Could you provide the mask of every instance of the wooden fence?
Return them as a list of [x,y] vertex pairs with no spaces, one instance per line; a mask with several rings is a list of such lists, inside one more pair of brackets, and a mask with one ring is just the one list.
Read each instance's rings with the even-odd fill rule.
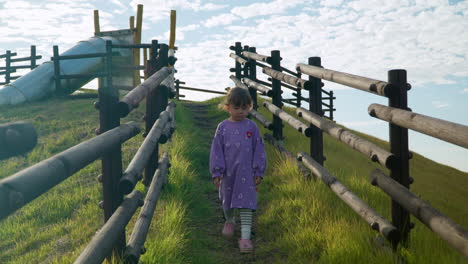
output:
[[[81,56],[58,56],[56,52],[53,60],[57,64],[64,59],[76,59],[84,57],[103,57],[106,62],[100,74],[92,77],[100,77],[99,100],[94,106],[99,110],[100,127],[96,130],[97,136],[72,147],[50,158],[18,172],[0,181],[0,219],[5,218],[100,157],[102,161],[102,173],[98,178],[103,188],[103,200],[99,204],[103,208],[105,223],[74,263],[99,263],[113,255],[123,257],[126,263],[137,263],[143,251],[143,246],[160,192],[168,174],[169,158],[167,152],[159,159],[159,144],[165,144],[175,130],[175,103],[167,100],[175,95],[174,80],[174,68],[168,66],[168,45],[155,42],[151,44],[131,45],[121,45],[117,47],[108,41],[106,54],[89,54]],[[112,65],[113,48],[125,48],[134,49],[147,48],[149,45],[152,49],[150,58],[146,64],[146,72],[149,78],[126,94],[123,98],[119,99],[118,87],[111,82],[115,72]],[[122,170],[122,161],[121,144],[139,133],[140,127],[135,121],[120,125],[120,118],[125,116],[144,99],[146,99],[146,114],[144,118],[146,125],[145,139],[125,171]],[[142,204],[143,206],[128,243],[125,240],[125,227],[136,211]],[[140,178],[144,169],[145,171],[143,183],[149,187],[144,203],[142,192],[133,189]],[[89,76],[69,76],[59,75],[56,70],[55,80],[77,78],[89,78]],[[140,66],[133,69],[139,70]]]
[[[307,64],[298,63],[296,67],[297,73],[287,69],[280,65],[281,58],[279,50],[273,50],[269,56],[256,53],[255,47],[242,46],[239,41],[229,49],[236,51],[229,56],[235,60],[235,67],[230,70],[236,74],[231,77],[236,86],[248,90],[252,96],[255,108],[249,114],[257,119],[267,128],[273,131],[273,135],[266,134],[265,138],[288,156],[294,156],[283,147],[280,141],[283,140],[283,121],[290,125],[303,135],[310,138],[310,155],[304,152],[298,153],[297,159],[315,175],[328,185],[331,190],[369,224],[371,228],[378,232],[391,242],[395,249],[398,244],[407,245],[411,226],[409,214],[413,214],[424,224],[454,247],[464,256],[468,256],[468,235],[467,231],[414,194],[409,191],[409,187],[413,180],[409,174],[409,159],[413,156],[408,148],[408,128],[455,144],[468,149],[468,127],[450,122],[411,112],[407,105],[407,92],[410,88],[407,79],[405,70],[389,70],[388,81],[382,81],[322,68],[320,57],[310,57]],[[390,170],[390,178],[378,169],[370,173],[371,184],[380,188],[392,198],[391,210],[392,222],[388,221],[353,193],[324,168],[323,141],[323,132],[365,155],[373,161]],[[322,94],[324,84],[322,80],[330,81],[388,98],[389,106],[375,104],[369,105],[369,114],[373,117],[389,122],[390,132],[390,152],[385,150],[345,129],[331,121],[334,109],[331,101],[324,104]],[[257,112],[257,94],[270,97],[272,102],[265,101],[263,106],[274,114],[272,122]],[[297,103],[296,114],[310,124],[306,124],[282,110],[283,102],[293,102]],[[283,100],[281,86],[294,90],[295,99]],[[257,79],[256,66],[261,67],[263,73],[269,76],[269,83]],[[299,106],[302,100],[309,101],[309,110]],[[334,100],[333,92],[326,92],[326,100]],[[328,107],[329,117],[325,118],[322,106]],[[309,97],[305,98],[301,93],[303,89],[309,92]],[[308,75],[308,79],[301,79],[302,74]]]
[[[36,54],[36,46],[32,45],[30,48],[30,57],[12,58],[18,54],[14,53],[9,50],[7,50],[5,54],[1,54],[0,57],[5,59],[5,66],[0,67],[0,75],[5,75],[5,81],[0,83],[2,85],[8,84],[13,80],[17,79],[21,76],[11,76],[11,73],[15,73],[17,69],[34,69],[37,65],[37,60],[42,58],[42,56]],[[30,65],[19,65],[13,66],[12,63],[18,62],[22,62],[24,61],[30,61]]]

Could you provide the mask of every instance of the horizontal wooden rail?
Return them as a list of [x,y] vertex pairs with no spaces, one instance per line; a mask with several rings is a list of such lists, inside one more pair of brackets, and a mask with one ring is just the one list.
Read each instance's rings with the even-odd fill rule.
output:
[[389,97],[392,85],[386,82],[368,78],[350,74],[332,70],[325,69],[320,67],[303,64],[299,63],[301,64],[297,64],[297,70],[305,74],[318,78],[326,80],[344,85],[361,90],[379,95]]
[[258,79],[254,80],[254,81],[260,84],[271,88],[272,86],[272,84],[268,82],[261,80]]
[[30,69],[31,67],[31,65],[20,65],[16,66],[10,66],[8,69],[4,66],[0,67],[0,70],[10,70],[11,73],[13,71],[11,70],[24,69]]
[[137,264],[141,254],[154,213],[160,194],[163,185],[166,181],[169,167],[169,157],[166,151],[159,162],[158,168],[155,172],[154,176],[145,198],[144,204],[141,210],[132,232],[124,254],[125,259],[125,263]]
[[295,118],[276,106],[272,103],[265,101],[263,104],[268,110],[289,124],[298,131],[304,135],[308,137],[310,137],[312,132],[310,127]]
[[[307,102],[310,100],[308,98],[301,96],[298,98],[303,101]],[[296,93],[292,93],[292,95],[298,97],[298,94]]]
[[377,169],[371,173],[370,178],[372,184],[380,188],[394,200],[416,217],[429,228],[445,240],[466,257],[468,257],[468,232],[452,220],[444,215],[400,184]]
[[237,62],[241,64],[243,66],[247,64],[248,63],[247,60],[244,59],[237,55],[233,53],[231,53],[230,56],[232,58]]
[[288,75],[284,73],[272,69],[272,68],[268,67],[264,67],[262,71],[273,78],[297,87],[303,89],[308,90],[312,87],[312,83],[310,81],[295,77],[295,76]]
[[270,60],[271,60],[269,56],[267,56],[256,53],[246,51],[242,51],[244,52],[241,52],[242,56],[246,57],[246,58],[265,62],[269,64],[271,63]]
[[169,98],[174,98],[177,93],[174,83],[175,81],[174,77],[174,73],[171,73],[165,78],[161,84],[161,87],[166,87],[169,93]]
[[157,88],[166,77],[174,71],[174,68],[163,67],[163,68],[153,74],[147,79],[142,83],[136,87],[131,91],[123,98],[122,98],[118,104],[119,111],[120,116],[123,117],[127,116],[129,112],[136,108],[141,101],[152,91]]
[[124,48],[131,49],[148,48],[152,48],[152,44],[112,44],[111,47],[114,48]]
[[16,69],[8,69],[10,70],[0,71],[0,75],[4,75],[4,74],[16,72]]
[[[55,57],[51,57],[52,62],[55,59],[62,60],[77,59],[92,58],[103,57],[107,56],[107,53],[105,52],[101,52],[103,53],[94,53],[84,54],[68,55],[64,55]],[[118,56],[121,54],[118,52],[112,52],[112,56]]]
[[270,130],[274,129],[273,128],[273,123],[270,121],[265,117],[258,112],[254,110],[250,110],[249,113],[249,115],[254,117],[255,118],[261,123],[262,123],[264,127]]
[[260,68],[268,67],[268,65],[261,63],[255,60],[252,62],[257,66],[262,67]]
[[[323,89],[321,90],[323,94],[324,93],[329,96],[330,96],[334,93],[331,91],[327,91]],[[336,99],[335,97],[334,99]]]
[[409,111],[386,106],[378,104],[371,104],[368,109],[369,114],[373,117],[386,121],[396,125],[414,130],[419,132],[454,144],[468,149],[468,126],[463,125],[427,116]]
[[248,78],[245,77],[241,79],[243,83],[244,83],[249,87],[254,89],[262,93],[262,95],[268,96],[271,97],[273,92],[272,91],[272,90],[252,80]]
[[235,86],[243,89],[248,90],[248,87],[244,84],[237,78],[233,75],[231,75],[230,78],[235,84]]
[[169,101],[167,108],[166,106],[166,110],[168,110],[170,115],[169,120],[170,118],[170,130],[172,134],[174,132],[176,127],[175,112],[176,105],[175,102],[171,101],[170,103]]
[[346,144],[352,148],[371,158],[372,161],[375,161],[387,168],[391,168],[395,161],[395,156],[391,153],[366,140],[359,137],[350,132],[344,128],[339,126],[333,122],[319,116],[303,108],[299,108],[296,110],[296,114],[328,134],[334,138]]
[[111,255],[113,247],[118,238],[125,230],[126,226],[136,211],[138,207],[142,205],[143,194],[139,191],[135,190],[128,196],[124,200],[100,230],[96,234],[91,241],[75,261],[74,264],[101,264],[105,258]]
[[[292,86],[293,85],[286,84],[285,82],[281,82],[281,86],[297,92],[301,90],[301,88],[297,88]],[[271,83],[272,79],[273,78],[268,78],[268,82],[269,80]]]
[[281,66],[281,70],[290,74],[294,76],[299,78],[301,74],[293,71]]
[[389,222],[363,201],[333,176],[317,162],[311,158],[308,154],[302,152],[298,154],[298,160],[302,161],[306,167],[307,167],[331,189],[335,194],[368,223],[369,223],[372,228],[377,231],[394,244],[400,238],[397,229]]
[[227,92],[223,92],[217,91],[209,90],[198,88],[189,87],[181,86],[178,88],[182,89],[196,91],[205,92],[209,93],[220,94],[225,95],[226,93]]
[[[30,56],[28,57],[24,57],[11,59],[10,62],[14,62],[29,61],[33,59],[34,58]],[[34,59],[40,59],[43,57],[40,55],[36,56],[35,55]]]
[[40,162],[0,181],[0,219],[7,216],[50,189],[89,164],[124,142],[139,133],[140,129],[138,123],[134,122],[129,122],[70,148],[50,158]]
[[175,124],[175,104],[172,100],[166,108],[166,110],[169,114],[169,120],[166,124],[164,128],[161,136],[159,140],[159,144],[165,144],[171,137],[174,132],[176,127]]
[[[10,57],[15,56],[17,56],[17,54],[15,51],[14,53],[10,53],[9,57],[10,55]],[[2,54],[1,56],[0,54],[0,58],[6,58],[7,56],[7,54]]]
[[[106,77],[107,75],[107,73],[102,73],[96,72],[98,73],[86,74],[77,74],[59,75],[58,78],[61,79],[83,79],[81,78],[90,79],[102,77]],[[52,78],[55,79],[55,77]]]
[[147,164],[153,152],[159,141],[161,135],[166,124],[169,120],[170,114],[166,111],[162,111],[158,118],[151,128],[140,147],[131,161],[120,180],[119,185],[119,189],[121,193],[126,194],[130,193],[134,188],[136,184],[141,177],[140,176],[143,170]]

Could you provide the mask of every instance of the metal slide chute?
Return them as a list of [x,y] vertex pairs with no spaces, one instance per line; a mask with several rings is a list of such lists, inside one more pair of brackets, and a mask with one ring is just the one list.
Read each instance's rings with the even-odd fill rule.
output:
[[[56,87],[54,79],[54,65],[52,61],[47,61],[30,72],[19,78],[15,81],[0,88],[0,105],[12,105],[39,100],[51,95],[56,91]],[[132,44],[122,38],[107,36],[93,37],[87,40],[79,42],[74,46],[60,55],[62,56],[73,55],[80,55],[106,52],[106,41],[111,40],[113,45],[128,44]],[[60,75],[85,74],[92,74],[99,70],[104,60],[99,57],[94,58],[88,58],[68,60],[60,60]],[[61,80],[61,86],[65,88],[68,93],[72,93],[93,79],[89,79],[79,78],[81,79]],[[127,58],[131,61],[133,55],[131,51],[127,49],[113,49],[114,52],[118,52],[120,57]]]

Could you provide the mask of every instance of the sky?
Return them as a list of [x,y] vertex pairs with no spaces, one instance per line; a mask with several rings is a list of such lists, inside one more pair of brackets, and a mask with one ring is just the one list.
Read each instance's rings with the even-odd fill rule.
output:
[[[170,9],[177,10],[176,46],[178,47],[176,67],[178,71],[176,77],[191,87],[222,91],[233,84],[229,77],[229,70],[234,64],[228,47],[239,41],[243,45],[256,46],[258,54],[269,55],[272,50],[280,50],[284,67],[294,70],[297,63],[307,63],[308,57],[320,57],[324,68],[386,81],[389,69],[406,69],[411,89],[408,94],[408,106],[415,112],[468,126],[468,1],[416,0],[348,0],[299,1],[295,0],[253,1],[151,0],[130,1],[116,0],[103,1],[91,0],[56,0],[32,1],[0,0],[0,53],[4,54],[7,49],[17,53],[20,57],[29,55],[30,45],[36,45],[38,54],[44,56],[40,63],[50,59],[53,45],[59,45],[60,51],[65,51],[81,40],[86,40],[94,34],[93,10],[99,10],[101,31],[129,28],[129,16],[136,16],[137,4],[144,4],[142,43],[150,43],[152,39],[168,44]],[[388,141],[388,123],[368,116],[367,107],[373,103],[387,104],[386,98],[325,81],[324,89],[334,91],[336,98],[335,121],[351,128]],[[468,150],[449,143],[410,131],[410,149],[436,161],[468,172]],[[183,91],[189,100],[204,100],[213,96],[196,92]],[[291,98],[291,92],[285,92],[284,97]]]

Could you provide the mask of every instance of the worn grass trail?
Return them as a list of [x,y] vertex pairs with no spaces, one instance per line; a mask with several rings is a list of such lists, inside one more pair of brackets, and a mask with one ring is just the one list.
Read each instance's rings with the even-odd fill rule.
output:
[[[199,151],[205,154],[195,156],[192,164],[198,167],[199,179],[203,185],[211,185],[211,187],[206,189],[199,201],[192,201],[196,203],[204,204],[205,210],[205,214],[193,213],[191,221],[193,228],[191,234],[193,243],[201,245],[190,247],[192,252],[187,252],[193,256],[193,263],[203,263],[195,261],[203,259],[201,256],[209,256],[213,263],[252,263],[257,262],[262,257],[254,254],[246,255],[241,255],[238,249],[237,240],[240,235],[240,226],[238,222],[236,228],[236,232],[233,238],[225,238],[220,234],[224,224],[223,214],[219,202],[217,190],[212,185],[208,167],[209,163],[208,158],[212,138],[219,120],[226,118],[226,114],[214,113],[212,109],[217,106],[210,104],[184,103],[184,107],[190,112],[193,118],[194,128],[199,131],[201,138],[206,139],[201,142],[193,142],[193,144],[199,143]],[[253,238],[257,246],[261,239],[258,235]],[[198,242],[202,237],[203,243]]]

